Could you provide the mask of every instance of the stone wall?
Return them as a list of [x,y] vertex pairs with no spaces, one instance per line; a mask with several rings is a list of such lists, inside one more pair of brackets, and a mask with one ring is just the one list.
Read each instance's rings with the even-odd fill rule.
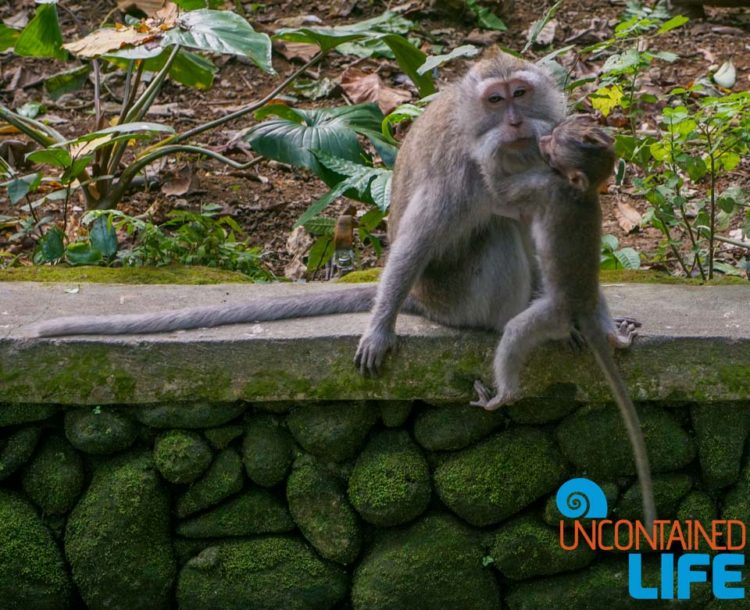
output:
[[[562,481],[583,474],[603,486],[613,515],[634,520],[640,513],[640,500],[628,441],[615,406],[560,400],[526,400],[502,412],[489,413],[461,405],[431,406],[418,401],[265,403],[179,403],[138,406],[58,406],[47,404],[8,404],[0,407],[0,598],[3,609],[119,608],[242,609],[480,609],[629,608],[625,555],[560,550],[555,493]],[[654,474],[659,518],[702,519],[745,519],[750,512],[750,467],[743,459],[750,424],[750,402],[639,405]],[[685,607],[720,607],[703,587]]]

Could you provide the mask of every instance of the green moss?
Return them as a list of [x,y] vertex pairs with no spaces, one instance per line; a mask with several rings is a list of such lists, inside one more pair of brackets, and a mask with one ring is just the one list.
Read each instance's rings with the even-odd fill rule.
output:
[[[712,521],[719,518],[716,504],[712,498],[703,491],[693,490],[684,497],[680,502],[676,515],[676,519],[683,523],[690,521],[700,521],[706,530],[710,531]],[[701,547],[695,552],[711,552],[707,544],[701,540]]]
[[[680,501],[692,489],[692,480],[687,474],[663,474],[653,476],[653,489],[656,512],[659,519],[668,519],[674,517]],[[618,518],[633,520],[639,519],[643,520],[642,500],[639,485],[637,481],[625,491],[618,504],[616,510]]]
[[405,431],[386,430],[373,437],[359,456],[349,481],[348,495],[353,506],[365,520],[379,526],[393,526],[412,520],[425,510],[430,500],[431,494],[430,474],[427,462],[421,451]]
[[58,610],[69,608],[71,587],[62,556],[50,533],[40,521],[32,505],[17,495],[6,490],[0,490],[0,597],[3,609],[14,610]]
[[243,441],[242,456],[246,471],[250,479],[260,485],[268,487],[277,485],[284,480],[292,463],[294,455],[294,442],[285,428],[281,427],[277,418],[271,415],[257,415],[246,418],[247,430]]
[[482,566],[483,552],[475,533],[449,515],[431,515],[409,527],[384,532],[356,569],[352,585],[352,605],[355,610],[401,610],[407,608],[411,610],[434,610],[438,608],[449,608],[479,610],[496,610],[501,607],[498,587],[492,572]]
[[85,407],[67,411],[65,415],[65,434],[72,445],[77,449],[84,452],[94,454],[110,454],[122,451],[131,446],[137,437],[138,431],[138,426],[125,410],[107,407]]
[[730,390],[741,396],[750,396],[750,365],[740,365],[733,363],[727,366],[721,366],[718,373],[720,381]]
[[229,446],[230,443],[241,436],[244,430],[241,425],[228,425],[230,426],[225,426],[204,430],[204,435],[215,449],[222,450]]
[[318,558],[306,544],[294,538],[270,537],[247,541],[229,542],[205,549],[202,553],[188,562],[181,572],[177,590],[178,606],[187,610],[206,610],[251,608],[255,610],[303,610],[332,608],[346,596],[348,578],[343,570]]
[[286,494],[291,516],[305,537],[324,558],[346,565],[352,563],[359,553],[362,540],[359,519],[347,500],[345,482],[310,460],[295,467],[287,482]]
[[431,451],[452,450],[461,449],[481,439],[506,421],[502,410],[491,412],[468,405],[447,405],[438,407],[424,408],[417,415],[414,426],[414,434],[417,441],[424,448]]
[[134,267],[116,268],[85,266],[69,267],[64,264],[54,266],[31,266],[0,269],[0,281],[28,281],[74,283],[158,284],[177,284],[196,285],[228,283],[252,283],[251,279],[244,274],[207,267],[196,266]]
[[380,406],[381,420],[386,427],[391,427],[395,428],[403,426],[410,416],[412,409],[412,401],[381,401]]
[[128,454],[107,460],[97,467],[91,484],[70,515],[65,532],[65,549],[75,582],[87,607],[116,609],[149,608],[158,609],[170,607],[170,597],[176,573],[176,566],[170,538],[170,513],[168,497],[153,466],[150,454]]
[[196,402],[173,402],[157,405],[144,405],[135,411],[136,418],[142,423],[151,427],[160,428],[199,428],[220,426],[241,415],[245,409],[245,403],[212,403],[204,401]]
[[337,280],[337,283],[353,284],[360,283],[377,282],[382,273],[382,268],[377,267],[355,271],[347,274]]
[[45,515],[65,514],[72,508],[81,493],[84,481],[83,461],[79,455],[63,436],[53,434],[45,439],[33,459],[24,470],[22,481],[24,491],[40,508]]
[[178,484],[194,482],[206,469],[211,464],[212,458],[211,449],[203,438],[196,432],[184,430],[172,430],[159,435],[154,445],[154,461],[158,470],[167,481]]
[[574,400],[577,388],[574,384],[555,384],[544,392],[551,395],[559,394],[559,397],[545,398],[533,398],[525,399],[508,406],[505,411],[512,420],[518,424],[537,425],[557,421],[565,417],[580,407],[580,403]]
[[4,435],[0,439],[0,480],[4,480],[13,474],[28,461],[35,449],[38,441],[41,435],[41,429],[37,427],[27,427],[12,431],[6,430]]
[[[627,433],[618,409],[612,404],[600,409],[575,413],[564,420],[556,429],[556,436],[564,455],[584,474],[603,479],[613,479],[619,476],[630,476],[635,474],[635,466]],[[695,457],[695,444],[673,414],[655,406],[641,405],[638,410],[647,447],[652,472],[666,472],[680,469],[690,463]]]
[[573,551],[563,549],[560,545],[558,529],[549,527],[535,517],[524,516],[505,524],[493,534],[489,554],[493,559],[493,566],[507,578],[521,580],[533,577],[554,575],[563,572],[580,569],[588,565],[594,560],[595,552],[583,545]]
[[264,489],[252,489],[206,513],[180,523],[177,528],[177,534],[187,537],[245,536],[255,534],[278,533],[294,530],[294,524],[284,503]]
[[50,418],[60,410],[59,405],[45,404],[0,404],[0,427],[8,426],[44,420]]
[[622,270],[604,270],[600,271],[600,282],[603,284],[614,283],[632,283],[655,284],[699,286],[708,285],[747,285],[747,281],[741,278],[728,276],[723,276],[710,280],[702,280],[699,278],[689,278],[673,276],[666,273],[648,270]]
[[707,486],[711,488],[725,487],[735,482],[738,478],[746,440],[750,431],[750,408],[735,403],[717,404],[697,404],[691,407],[691,416],[703,479]]
[[216,504],[240,491],[243,486],[242,462],[237,452],[232,449],[226,449],[217,455],[210,467],[204,476],[193,484],[177,501],[176,510],[178,517],[182,518]]
[[307,452],[324,459],[338,462],[350,459],[356,455],[377,418],[378,412],[372,404],[347,402],[336,403],[308,403],[299,406],[287,416],[287,425],[294,438]]
[[482,526],[496,523],[519,512],[529,504],[557,487],[565,477],[566,471],[562,458],[549,437],[538,429],[519,427],[497,434],[474,446],[451,455],[435,469],[434,476],[435,487],[442,501],[452,510],[470,524]]

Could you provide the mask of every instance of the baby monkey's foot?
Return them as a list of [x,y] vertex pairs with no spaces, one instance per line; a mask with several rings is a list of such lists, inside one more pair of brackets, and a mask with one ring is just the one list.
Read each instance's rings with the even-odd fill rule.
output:
[[624,349],[629,348],[632,344],[634,339],[637,335],[637,328],[641,327],[641,323],[634,318],[626,317],[618,317],[613,320],[615,327],[615,332],[608,335],[609,342],[612,347],[616,349]]
[[469,403],[473,406],[479,406],[489,411],[493,411],[504,405],[514,402],[518,399],[517,392],[507,389],[502,390],[492,399],[491,392],[480,380],[476,380],[474,384],[474,389],[477,393],[478,399]]

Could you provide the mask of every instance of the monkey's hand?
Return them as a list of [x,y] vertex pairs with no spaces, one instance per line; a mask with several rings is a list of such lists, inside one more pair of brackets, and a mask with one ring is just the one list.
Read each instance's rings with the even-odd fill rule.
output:
[[615,349],[624,349],[629,348],[632,344],[634,339],[637,335],[637,329],[642,326],[639,321],[633,318],[627,317],[619,317],[613,319],[615,330],[608,334],[608,339],[611,346]]
[[388,352],[396,349],[398,344],[398,339],[396,334],[391,331],[379,331],[368,331],[360,340],[354,360],[355,365],[360,371],[361,375],[378,375],[382,364]]
[[474,388],[478,395],[478,399],[469,403],[473,406],[479,406],[489,411],[493,411],[504,405],[509,404],[516,401],[518,397],[517,392],[510,389],[503,389],[493,398],[491,398],[491,392],[480,380],[476,380],[474,384]]

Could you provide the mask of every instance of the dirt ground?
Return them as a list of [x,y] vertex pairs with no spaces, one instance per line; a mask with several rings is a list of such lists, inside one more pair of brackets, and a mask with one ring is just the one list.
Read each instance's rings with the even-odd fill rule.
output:
[[[120,208],[133,214],[150,210],[158,220],[171,208],[197,209],[202,203],[218,203],[242,225],[252,243],[263,247],[265,264],[280,277],[292,257],[285,246],[294,222],[309,205],[328,190],[313,174],[263,159],[250,170],[235,171],[212,161],[179,158],[170,160],[158,174],[162,183],[178,172],[190,171],[196,179],[190,191],[178,196],[166,195],[159,189],[130,193]],[[735,91],[750,89],[750,9],[706,8],[707,18],[692,20],[685,26],[657,39],[656,51],[676,51],[681,58],[673,64],[659,63],[642,78],[641,86],[661,91],[689,83],[730,58],[738,69]],[[264,95],[296,67],[274,52],[274,66],[279,76],[268,76],[249,63],[233,57],[214,58],[221,69],[211,90],[202,92],[167,83],[157,103],[161,112],[172,112],[169,122],[179,131],[220,116]],[[519,51],[525,43],[528,28],[553,2],[515,2],[515,7],[501,14],[509,29],[504,34],[477,29],[470,19],[438,10],[448,2],[411,2],[406,16],[417,24],[414,33],[424,41],[423,48],[428,53],[434,43],[450,49],[463,44],[498,44]],[[44,97],[41,84],[45,78],[66,68],[61,61],[21,59],[0,53],[0,102],[16,109],[27,101],[43,101],[58,130],[70,137],[85,125],[93,126],[93,86],[54,101]],[[368,0],[338,0],[334,2],[268,1],[259,5],[253,26],[271,34],[279,19],[313,14],[326,25],[344,24],[381,14],[391,3]],[[588,43],[610,34],[627,3],[617,0],[566,0],[558,14],[553,46]],[[604,232],[617,236],[621,246],[631,245],[642,252],[644,266],[675,268],[672,261],[653,263],[662,235],[652,228],[624,230],[617,204],[627,204],[643,215],[648,206],[625,185],[603,196]],[[84,1],[59,0],[60,16],[64,40],[71,40],[95,27],[115,5],[114,0]],[[417,96],[400,77],[396,63],[381,59],[363,60],[334,54],[307,75],[313,78],[339,79],[346,68],[354,64],[365,72],[377,71],[387,84]],[[248,116],[199,138],[200,142],[220,149],[238,130],[253,124]],[[9,0],[0,5],[0,20],[17,19],[21,13],[33,14],[33,0]],[[34,245],[30,239],[20,245],[7,242],[14,228],[0,229],[0,250],[11,247],[25,264]],[[299,106],[336,106],[348,103],[339,86],[327,98],[313,103],[300,99]],[[750,187],[750,161],[745,158],[729,179],[744,187]],[[464,61],[451,63],[440,71],[440,83],[452,79],[466,68]],[[352,202],[341,200],[324,213],[333,218]],[[381,263],[370,249],[360,259],[364,267]],[[234,150],[227,153],[239,161],[248,160],[249,151]],[[4,195],[0,195],[0,214],[13,214]],[[729,261],[748,253],[736,249],[724,252]],[[660,112],[656,106],[643,118],[646,123]],[[597,69],[597,65],[581,65],[580,73]],[[529,53],[531,59],[545,55],[547,50]],[[146,118],[165,120],[165,116],[155,115]],[[249,12],[257,5],[244,5]]]

